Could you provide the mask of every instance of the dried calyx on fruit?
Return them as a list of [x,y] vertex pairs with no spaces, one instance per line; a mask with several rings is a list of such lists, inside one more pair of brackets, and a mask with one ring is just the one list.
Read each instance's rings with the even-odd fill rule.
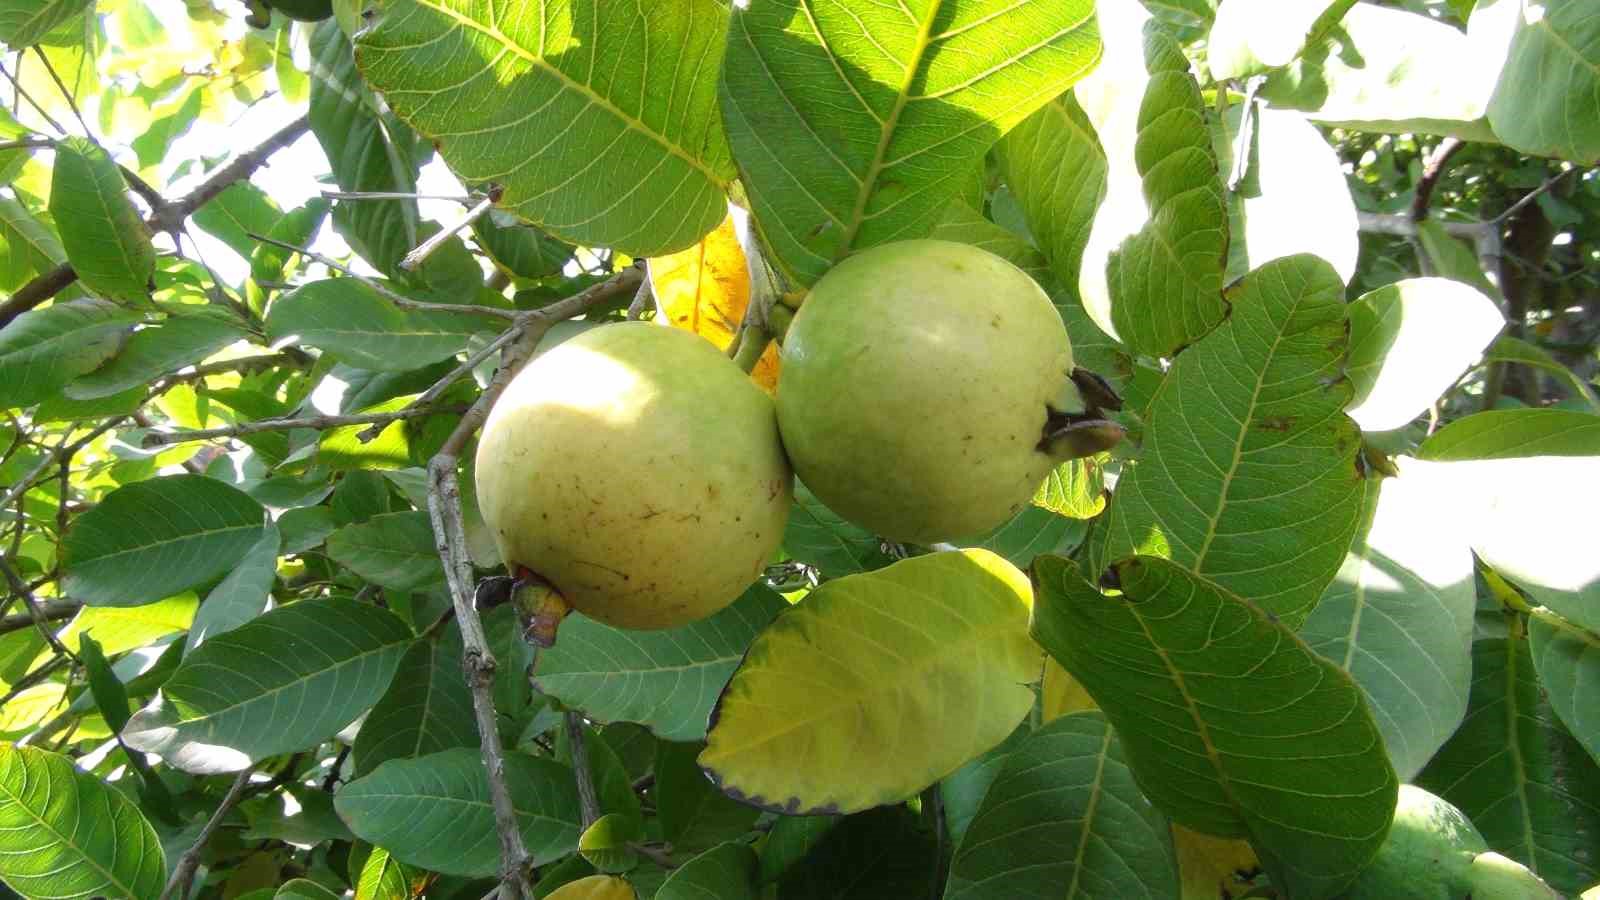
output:
[[[524,581],[516,592],[532,623],[551,632],[565,605],[607,624],[628,628],[669,628],[703,618],[730,604],[759,576],[781,539],[791,503],[792,474],[780,444],[772,400],[709,343],[694,334],[643,323],[614,323],[584,331],[538,356],[514,378],[486,421],[476,454],[476,485],[481,507],[505,562]],[[551,597],[533,576],[548,584],[558,596]]]
[[1027,274],[994,254],[970,245],[934,240],[912,240],[874,247],[843,260],[816,284],[785,333],[777,400],[778,416],[784,443],[800,480],[834,511],[890,540],[924,544],[974,537],[999,525],[1026,505],[1051,469],[1063,461],[1104,451],[1121,439],[1124,430],[1102,412],[1121,406],[1114,392],[1098,377],[1075,367],[1066,330],[1050,299]]

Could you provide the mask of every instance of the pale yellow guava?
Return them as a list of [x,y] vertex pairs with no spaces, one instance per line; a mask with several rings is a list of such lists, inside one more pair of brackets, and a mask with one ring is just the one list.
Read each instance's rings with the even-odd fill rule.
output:
[[781,446],[771,399],[707,341],[688,332],[642,323],[614,323],[580,333],[538,356],[513,379],[485,423],[476,456],[476,490],[482,512],[508,568],[526,569],[550,582],[576,611],[619,628],[670,628],[706,617],[731,603],[758,577],[780,541],[791,503],[792,476]]
[[926,544],[982,535],[1025,507],[1051,469],[1067,454],[1048,446],[1047,423],[1053,413],[1084,412],[1071,380],[1074,364],[1067,332],[1049,297],[1028,275],[997,255],[971,245],[933,240],[912,240],[873,247],[843,260],[814,285],[785,334],[776,404],[783,440],[799,479],[833,511],[890,540]]

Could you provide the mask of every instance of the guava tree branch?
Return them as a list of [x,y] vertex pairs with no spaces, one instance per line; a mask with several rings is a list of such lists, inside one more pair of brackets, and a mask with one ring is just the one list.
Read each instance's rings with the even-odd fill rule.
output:
[[173,874],[160,895],[160,900],[168,900],[172,897],[182,898],[187,896],[191,882],[198,867],[201,852],[227,814],[241,798],[253,772],[252,766],[239,773],[220,805],[203,827],[192,846],[183,852],[173,870]]
[[[38,615],[37,620],[32,613],[23,613],[7,615],[0,619],[0,635],[6,634],[33,626],[38,622],[54,622],[72,618],[82,607],[80,602],[70,600],[52,599],[39,602],[36,607]],[[17,591],[17,585],[13,584],[12,589],[16,595],[25,599],[27,595]],[[9,567],[5,570],[10,573]]]
[[500,742],[493,700],[493,685],[497,663],[490,649],[477,608],[473,568],[467,549],[458,473],[460,455],[516,372],[553,324],[638,287],[643,271],[637,265],[577,294],[537,310],[520,313],[513,329],[518,334],[503,348],[499,370],[428,464],[428,511],[463,640],[463,666],[471,694],[502,858],[500,896],[505,900],[520,900],[531,895],[527,855],[504,776],[504,751]]
[[242,436],[266,432],[300,429],[322,430],[349,425],[370,424],[386,425],[395,421],[437,414],[462,411],[458,406],[409,406],[402,409],[384,412],[343,415],[317,415],[295,418],[267,419],[208,429],[153,432],[146,435],[143,440],[144,446],[160,446],[184,442]]
[[[242,154],[215,172],[191,192],[178,200],[159,203],[145,221],[147,227],[156,232],[173,231],[181,227],[185,219],[234,183],[246,179],[274,153],[290,145],[309,130],[309,116],[301,116],[275,133],[258,146]],[[45,302],[76,281],[78,276],[70,264],[63,264],[38,276],[17,290],[10,299],[0,305],[0,329],[18,316]]]

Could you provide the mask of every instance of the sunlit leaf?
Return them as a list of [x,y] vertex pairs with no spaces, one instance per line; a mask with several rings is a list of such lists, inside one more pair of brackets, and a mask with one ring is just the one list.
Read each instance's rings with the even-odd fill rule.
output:
[[161,376],[196,363],[246,336],[237,322],[222,315],[198,314],[169,317],[161,323],[146,326],[133,333],[110,361],[88,373],[69,382],[62,391],[69,399],[88,400],[112,396],[139,385],[148,385]]
[[1488,118],[1497,138],[1521,152],[1536,155],[1562,157],[1583,165],[1600,162],[1600,16],[1587,0],[1499,0],[1521,8],[1504,67],[1488,105]]
[[971,3],[929,2],[897,7],[867,2],[816,5],[779,0],[734,9],[723,76],[722,106],[742,181],[779,265],[807,285],[850,252],[894,240],[925,237],[966,176],[996,140],[1091,69],[1100,53],[1091,2],[1074,0],[1024,6],[998,0]]
[[0,879],[25,898],[46,898],[102,896],[140,898],[159,896],[166,877],[165,859],[157,834],[130,799],[93,776],[77,769],[70,758],[34,748],[0,744]]
[[461,352],[481,321],[477,317],[430,310],[402,310],[372,288],[353,278],[335,278],[306,283],[274,300],[266,320],[269,338],[275,342],[293,339],[331,353],[355,367],[381,371],[408,371]]
[[444,575],[428,514],[413,510],[375,516],[363,523],[347,525],[327,538],[327,552],[330,557],[372,583],[402,591],[414,591],[443,582]]
[[0,4],[0,42],[18,50],[35,44],[51,32],[90,5],[90,0],[3,0]]
[[0,331],[0,407],[23,407],[47,399],[75,377],[92,370],[114,355],[122,345],[125,333],[137,319],[135,315],[107,301],[87,298],[54,305],[25,313]]
[[905,799],[1005,738],[1034,704],[1028,684],[1038,678],[1041,656],[1025,632],[1032,592],[1024,574],[987,550],[969,550],[917,556],[878,571],[828,581],[779,615],[755,640],[715,707],[701,764],[726,792],[749,803],[794,814],[850,812]]
[[1582,744],[1596,762],[1600,764],[1600,637],[1592,632],[1554,623],[1543,618],[1532,618],[1529,623],[1529,638],[1531,654],[1551,707],[1570,733]]
[[1484,354],[1484,363],[1518,363],[1542,370],[1565,384],[1595,410],[1600,413],[1600,398],[1591,385],[1537,344],[1502,333]]
[[82,138],[72,137],[57,143],[51,186],[50,211],[60,230],[61,241],[68,258],[85,287],[112,300],[128,302],[144,299],[148,293],[148,284],[155,267],[155,252],[149,233],[127,194],[128,188],[116,164],[104,149]]
[[1315,23],[1332,7],[1337,14],[1353,4],[1353,0],[1223,0],[1218,6],[1208,37],[1208,62],[1213,78],[1220,81],[1244,77],[1288,64],[1305,45]]
[[1042,557],[1033,567],[1040,588],[1032,631],[1037,640],[1089,690],[1115,728],[1140,786],[1156,807],[1186,827],[1221,837],[1248,837],[1278,886],[1297,896],[1327,899],[1346,887],[1375,854],[1389,828],[1399,785],[1361,691],[1345,672],[1320,657],[1262,608],[1166,560],[1141,556],[1114,569],[1125,596],[1107,597],[1082,578],[1075,565],[1059,557]]
[[239,182],[230,186],[194,213],[195,224],[228,246],[242,257],[249,259],[258,245],[249,234],[268,235],[282,217],[282,211],[265,190],[249,182]]
[[[65,252],[53,230],[35,216],[22,203],[7,197],[0,197],[0,288],[9,291],[14,290],[36,275],[44,273],[66,260]],[[1,160],[6,154],[0,153]]]
[[[744,250],[736,234],[734,219],[731,213],[723,222],[688,249],[649,259],[649,278],[659,316],[674,326],[704,336],[720,349],[725,349],[732,343],[749,305],[751,278]],[[750,375],[769,393],[775,391],[778,374],[778,346],[775,341],[768,346]]]

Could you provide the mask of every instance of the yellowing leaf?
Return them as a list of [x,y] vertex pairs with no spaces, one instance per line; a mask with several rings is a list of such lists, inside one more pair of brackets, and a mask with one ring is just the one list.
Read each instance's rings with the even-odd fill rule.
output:
[[830,580],[779,616],[756,638],[713,711],[701,766],[731,797],[788,814],[849,813],[904,800],[1005,739],[1032,708],[1035,694],[1027,685],[1039,677],[1042,653],[1026,632],[1033,595],[1027,576],[991,551],[972,549],[917,556],[876,571]]
[[[731,215],[695,245],[675,253],[651,258],[648,262],[649,276],[659,315],[673,326],[705,337],[720,349],[726,349],[732,342],[750,301],[750,271]],[[775,342],[769,345],[752,373],[752,378],[771,394],[775,389],[778,373],[778,348]]]
[[67,708],[66,689],[64,685],[56,682],[45,682],[21,691],[0,709],[0,734],[15,734],[42,724],[63,712]]
[[594,875],[570,882],[548,895],[548,900],[636,900],[637,894],[629,883],[624,879],[607,875]]
[[1045,724],[1065,715],[1076,712],[1099,709],[1097,704],[1080,683],[1058,663],[1053,658],[1046,658],[1042,684],[1042,719]]
[[1219,900],[1223,898],[1241,896],[1252,888],[1253,876],[1260,872],[1261,866],[1249,843],[1243,840],[1219,838],[1192,831],[1174,823],[1172,831],[1178,858],[1181,882],[1181,900]]

